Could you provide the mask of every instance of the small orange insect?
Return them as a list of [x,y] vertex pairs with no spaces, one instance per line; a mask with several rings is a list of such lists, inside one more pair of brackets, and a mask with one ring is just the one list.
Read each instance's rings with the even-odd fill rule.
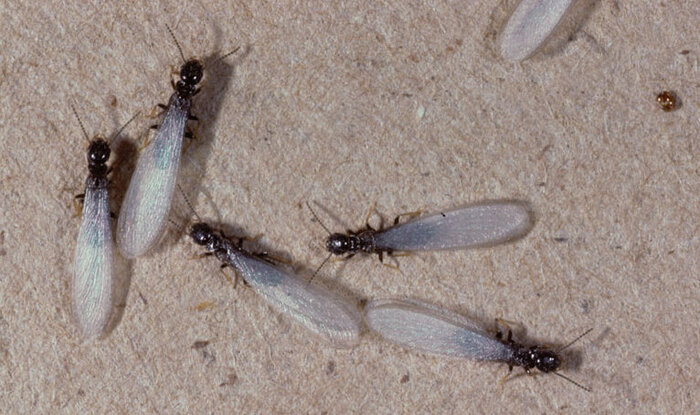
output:
[[660,107],[666,112],[670,112],[675,110],[680,107],[680,101],[674,92],[670,91],[663,91],[657,95],[656,100]]

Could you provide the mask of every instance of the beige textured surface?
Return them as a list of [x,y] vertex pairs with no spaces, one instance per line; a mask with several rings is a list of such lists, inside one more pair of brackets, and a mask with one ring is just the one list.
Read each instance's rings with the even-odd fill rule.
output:
[[[596,1],[573,38],[557,51],[514,65],[498,57],[495,36],[515,1],[230,3],[216,2],[52,2],[11,0],[0,2],[0,150],[0,405],[3,413],[220,413],[229,410],[293,413],[591,413],[699,413],[700,367],[699,199],[700,1]],[[591,326],[595,331],[576,346],[578,368],[564,372],[595,390],[590,395],[553,376],[520,377],[499,387],[504,366],[457,361],[405,351],[368,335],[353,351],[335,351],[268,306],[248,288],[233,288],[220,277],[215,260],[187,260],[200,251],[171,230],[159,252],[128,264],[129,289],[121,322],[103,342],[83,345],[71,320],[69,291],[72,259],[79,219],[72,217],[71,198],[80,191],[86,174],[85,143],[67,104],[73,99],[90,133],[109,133],[136,111],[146,112],[171,94],[167,70],[180,59],[163,26],[172,25],[186,54],[210,55],[241,45],[248,51],[209,69],[209,81],[195,103],[202,139],[188,148],[180,179],[201,215],[262,237],[261,243],[293,259],[306,275],[323,259],[322,232],[302,203],[316,200],[345,223],[323,216],[332,228],[359,227],[371,200],[386,217],[419,208],[433,211],[483,199],[514,198],[530,201],[538,219],[532,233],[516,244],[475,251],[417,255],[400,259],[400,273],[380,265],[371,257],[326,267],[322,277],[360,298],[410,296],[474,316],[489,325],[497,315],[524,324],[529,339],[561,344]],[[135,141],[152,121],[141,118],[127,129],[128,139],[117,146],[114,195],[122,194],[136,156]],[[664,114],[654,103],[655,94],[665,88],[677,91],[684,103],[679,111]],[[192,348],[195,341],[210,341],[205,348]],[[197,312],[203,301],[214,305]]]

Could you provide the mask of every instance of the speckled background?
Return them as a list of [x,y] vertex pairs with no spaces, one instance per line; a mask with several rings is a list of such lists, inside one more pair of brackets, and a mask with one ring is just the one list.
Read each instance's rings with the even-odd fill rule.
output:
[[[546,51],[520,64],[502,61],[497,52],[497,34],[517,1],[379,2],[113,2],[22,2],[11,0],[0,3],[0,148],[0,405],[4,413],[270,413],[699,413],[700,367],[699,199],[700,2],[589,0]],[[531,234],[514,244],[471,251],[420,254],[399,259],[399,272],[366,257],[325,267],[319,278],[358,299],[412,297],[454,310],[490,325],[499,316],[528,328],[518,338],[561,345],[591,327],[595,330],[572,348],[564,374],[594,389],[589,394],[554,376],[520,377],[499,385],[507,370],[503,365],[453,360],[407,351],[368,334],[354,350],[334,350],[241,285],[234,289],[220,274],[215,260],[192,260],[200,251],[172,228],[154,255],[120,265],[123,287],[120,319],[106,340],[83,344],[70,313],[71,266],[79,219],[73,216],[72,198],[83,190],[86,144],[68,104],[73,101],[89,133],[109,134],[136,112],[147,113],[171,94],[168,69],[181,61],[164,25],[171,24],[186,54],[205,57],[208,80],[193,109],[202,121],[195,141],[186,150],[179,180],[201,216],[249,235],[264,234],[258,243],[292,261],[292,268],[307,278],[323,258],[323,231],[313,220],[304,202],[318,201],[321,216],[331,229],[359,228],[372,201],[385,218],[416,209],[435,211],[487,199],[511,198],[530,202],[537,218]],[[116,212],[150,120],[142,117],[129,126],[115,148],[112,196]],[[654,98],[663,88],[677,91],[683,106],[671,114],[661,111]],[[178,198],[171,216],[183,224],[190,214]],[[243,51],[215,65],[216,56],[237,46]]]

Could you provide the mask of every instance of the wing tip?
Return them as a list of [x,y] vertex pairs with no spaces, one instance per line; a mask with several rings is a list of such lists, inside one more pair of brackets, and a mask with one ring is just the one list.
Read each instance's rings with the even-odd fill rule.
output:
[[483,246],[487,247],[516,241],[523,238],[533,229],[536,222],[536,217],[533,209],[530,203],[522,200],[506,199],[500,200],[488,200],[477,204],[476,206],[487,206],[502,210],[498,216],[503,218],[506,223],[508,229],[502,237],[485,244]]
[[573,2],[572,0],[557,0],[552,4],[548,5],[542,0],[523,0],[517,5],[504,25],[500,39],[500,52],[502,57],[508,61],[517,62],[527,59],[544,46],[563,20]]

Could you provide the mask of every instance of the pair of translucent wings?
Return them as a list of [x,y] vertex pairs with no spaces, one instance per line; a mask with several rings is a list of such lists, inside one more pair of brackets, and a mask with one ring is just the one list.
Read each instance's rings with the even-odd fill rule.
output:
[[112,304],[112,289],[114,268],[113,259],[113,248],[107,185],[103,187],[86,187],[82,213],[82,219],[78,235],[74,259],[74,273],[72,285],[72,303],[74,317],[83,335],[88,338],[98,337],[103,331],[109,320]]
[[313,332],[321,336],[337,347],[352,347],[359,342],[361,322],[361,316],[356,306],[338,295],[316,284],[311,284],[295,275],[284,271],[243,251],[234,251],[229,254],[230,262],[250,286],[254,290],[278,311],[291,317]]
[[159,240],[167,224],[167,220],[174,193],[179,165],[185,126],[188,117],[189,101],[178,98],[177,94],[173,94],[162,122],[150,143],[140,156],[121,207],[117,228],[117,243],[122,254],[128,258],[138,257],[148,252]]
[[365,319],[370,329],[379,334],[386,340],[410,349],[439,355],[476,360],[509,361],[512,356],[512,349],[487,333],[474,322],[461,315],[416,300],[379,300],[369,303],[365,308]]
[[501,55],[509,60],[519,61],[528,57],[547,39],[557,26],[573,2],[573,0],[522,0],[515,10],[506,24],[501,35]]
[[461,249],[488,246],[506,242],[523,236],[532,228],[532,218],[527,205],[519,202],[507,202],[503,201],[477,204],[416,219],[390,228],[375,235],[376,248],[405,251]]

